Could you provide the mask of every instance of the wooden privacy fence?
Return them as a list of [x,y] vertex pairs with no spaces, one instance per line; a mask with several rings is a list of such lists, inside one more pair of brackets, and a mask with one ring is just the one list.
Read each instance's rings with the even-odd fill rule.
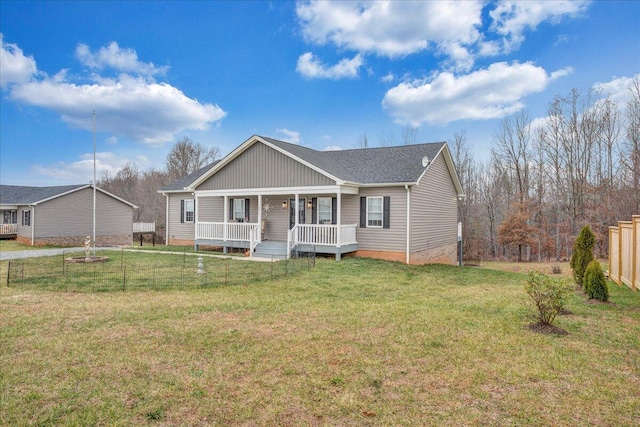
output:
[[638,290],[640,287],[640,215],[634,215],[631,221],[619,221],[618,227],[609,227],[609,278],[619,284],[624,284],[628,286],[633,290]]

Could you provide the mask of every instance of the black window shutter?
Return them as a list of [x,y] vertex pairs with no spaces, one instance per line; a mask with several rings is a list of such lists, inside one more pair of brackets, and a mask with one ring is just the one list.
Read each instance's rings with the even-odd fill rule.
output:
[[311,199],[312,207],[312,224],[316,224],[318,223],[317,208],[317,197],[316,199],[315,197]]
[[360,227],[362,228],[366,228],[367,224],[366,211],[366,206],[367,202],[366,197],[360,197]]
[[196,204],[196,200],[194,197],[193,202],[193,221],[195,224],[196,220],[196,208],[197,210]]
[[227,219],[233,220],[234,218],[234,199],[230,198],[229,201],[229,218]]
[[184,210],[185,200],[181,200],[180,217],[180,222],[183,223],[184,223]]
[[335,197],[334,196],[331,200],[331,221],[333,225],[337,224],[337,198]]
[[246,199],[245,200],[245,217],[247,222],[250,222],[250,199],[248,198]]
[[390,228],[390,197],[386,195],[383,199],[383,228],[387,228],[386,229]]

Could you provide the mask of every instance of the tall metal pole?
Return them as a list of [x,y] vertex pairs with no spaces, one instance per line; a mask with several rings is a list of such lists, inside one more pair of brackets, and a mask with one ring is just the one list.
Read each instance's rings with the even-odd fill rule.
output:
[[93,114],[93,255],[95,258],[96,252],[96,114],[94,109]]

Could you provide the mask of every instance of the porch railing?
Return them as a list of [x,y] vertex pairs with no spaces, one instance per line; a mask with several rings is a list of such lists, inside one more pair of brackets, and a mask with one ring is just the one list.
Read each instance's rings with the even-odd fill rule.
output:
[[17,234],[17,224],[0,224],[0,235],[11,234]]
[[259,242],[260,234],[260,223],[239,223],[231,222],[227,223],[219,222],[198,222],[196,228],[196,239],[222,240],[225,241],[227,240],[251,242],[253,237],[253,241]]
[[288,247],[289,251],[299,244],[319,245],[334,246],[339,247],[345,245],[356,244],[356,224],[350,225],[340,225],[306,224],[298,224],[291,229],[288,234]]
[[139,232],[155,232],[155,222],[150,223],[140,222],[134,222],[133,225],[133,231],[134,233]]

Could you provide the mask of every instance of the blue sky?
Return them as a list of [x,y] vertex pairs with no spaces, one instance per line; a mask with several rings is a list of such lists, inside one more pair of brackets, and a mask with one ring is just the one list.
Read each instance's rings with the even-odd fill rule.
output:
[[129,160],[142,169],[161,168],[172,143],[187,135],[196,142],[220,148],[223,156],[255,133],[319,149],[355,148],[359,136],[366,133],[372,147],[384,140],[402,144],[402,133],[408,126],[417,128],[417,142],[451,140],[456,132],[464,132],[476,158],[487,159],[493,133],[502,118],[525,108],[532,118],[543,117],[553,96],[566,94],[574,87],[584,91],[597,86],[623,102],[627,83],[640,73],[640,2],[633,1],[363,2],[186,2],[52,2],[0,1],[1,58],[0,63],[0,183],[18,185],[56,185],[90,182],[93,174],[92,112],[96,110],[98,174],[105,170],[113,175]]

